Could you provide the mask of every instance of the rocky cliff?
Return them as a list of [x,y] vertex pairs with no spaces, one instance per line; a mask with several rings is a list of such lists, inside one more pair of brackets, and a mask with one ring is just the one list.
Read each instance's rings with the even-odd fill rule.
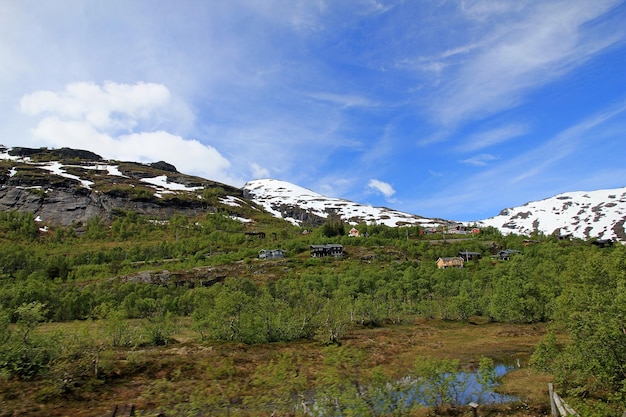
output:
[[8,148],[0,146],[0,211],[12,210],[31,213],[41,221],[53,225],[67,225],[84,222],[96,216],[108,220],[121,211],[129,210],[158,219],[166,219],[177,213],[188,215],[197,215],[218,210],[240,216],[241,207],[251,205],[243,197],[243,191],[237,188],[205,179],[179,173],[174,166],[163,161],[147,164],[105,160],[92,152],[65,148],[56,150],[24,148]]

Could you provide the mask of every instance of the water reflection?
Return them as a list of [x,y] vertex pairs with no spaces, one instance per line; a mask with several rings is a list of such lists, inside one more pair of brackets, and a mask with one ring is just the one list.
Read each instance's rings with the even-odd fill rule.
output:
[[396,380],[375,382],[371,384],[361,384],[351,380],[345,383],[316,389],[307,402],[306,414],[316,416],[377,415],[405,415],[412,410],[419,407],[437,407],[443,405],[465,406],[472,402],[480,404],[499,404],[520,401],[514,396],[500,394],[494,391],[499,384],[499,379],[516,366],[501,364],[494,365],[492,361],[488,366],[481,365],[475,370],[433,374],[425,378],[409,376]]
[[[456,383],[453,383],[448,393],[448,398],[452,399],[452,405],[466,405],[471,402],[482,404],[499,404],[518,401],[520,399],[514,396],[501,394],[494,391],[497,385],[491,386],[483,386],[480,381],[477,372],[463,372],[456,373]],[[406,401],[411,402],[416,402],[421,405],[426,406],[434,406],[430,397],[424,394],[428,387],[421,386],[414,380],[413,389],[407,393]],[[496,377],[500,378],[513,369],[512,365],[496,364],[493,369]]]
[[[456,395],[456,405],[465,405],[471,402],[475,402],[479,404],[500,404],[519,400],[515,396],[500,394],[493,390],[495,387],[485,387],[478,380],[476,372],[458,372],[457,379],[462,382],[465,389]],[[495,374],[498,378],[503,376],[514,368],[513,367],[502,364],[494,365]]]

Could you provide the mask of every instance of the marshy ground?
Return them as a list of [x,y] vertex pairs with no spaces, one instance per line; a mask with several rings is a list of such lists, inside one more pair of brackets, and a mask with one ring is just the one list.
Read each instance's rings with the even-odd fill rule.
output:
[[[269,387],[259,382],[259,371],[281,357],[288,357],[297,362],[298,382],[305,386],[317,382],[324,367],[325,345],[314,341],[250,345],[230,343],[199,342],[197,335],[189,331],[185,323],[181,323],[180,330],[166,347],[106,348],[97,354],[101,374],[106,376],[63,393],[59,392],[58,382],[3,380],[0,386],[0,416],[64,416],[87,417],[106,416],[114,404],[135,404],[137,415],[156,416],[161,410],[167,415],[188,415],[193,404],[201,403],[212,410],[211,414],[250,416],[271,415],[267,410],[256,408],[254,399],[262,398]],[[488,357],[499,363],[513,363],[516,367],[503,378],[499,392],[520,397],[520,403],[480,407],[480,416],[536,416],[549,414],[548,389],[549,376],[540,374],[527,367],[528,358],[537,344],[546,335],[546,324],[513,324],[487,323],[479,319],[464,323],[417,318],[408,323],[371,328],[365,327],[352,329],[342,340],[342,347],[362,352],[361,375],[378,366],[390,377],[403,377],[418,358],[458,359],[462,367],[469,369],[475,366],[481,357]],[[43,331],[60,331],[68,335],[89,334],[90,340],[98,339],[103,323],[95,322],[56,323],[44,326]],[[469,406],[414,410],[412,416],[443,415],[472,415]],[[290,384],[289,376],[282,383]]]

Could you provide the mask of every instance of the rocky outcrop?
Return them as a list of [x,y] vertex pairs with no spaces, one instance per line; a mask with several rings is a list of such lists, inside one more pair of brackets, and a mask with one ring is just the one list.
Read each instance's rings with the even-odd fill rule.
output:
[[148,270],[143,271],[133,274],[121,276],[117,278],[120,282],[140,283],[167,286],[182,286],[190,288],[201,286],[209,286],[222,281],[226,278],[226,272],[219,268],[213,267],[200,267],[187,270],[179,270],[175,271],[163,270],[152,271]]
[[[218,211],[229,214],[239,208],[221,203],[220,197],[232,196],[242,199],[244,194],[240,189],[205,179],[179,173],[174,166],[163,161],[147,164],[103,160],[100,156],[90,152],[65,148],[57,150],[24,148],[8,148],[0,146],[0,211],[28,212],[46,224],[65,226],[84,223],[96,216],[107,222],[120,212],[129,211],[155,219],[168,219],[177,214],[196,216]],[[241,217],[241,213],[232,213]]]
[[155,163],[151,163],[150,166],[156,169],[157,169],[170,172],[174,172],[174,173],[178,172],[175,166],[168,163],[164,161],[159,161]]
[[20,157],[37,157],[41,159],[56,160],[76,159],[86,161],[103,161],[102,157],[90,151],[77,149],[67,148],[66,147],[58,149],[36,148],[14,147],[8,150],[8,155]]
[[132,199],[79,188],[75,189],[48,189],[45,193],[35,190],[16,187],[2,187],[0,191],[0,211],[9,211],[28,212],[50,224],[66,226],[76,223],[83,223],[94,217],[98,217],[104,220],[111,220],[116,212],[123,211],[133,211],[138,214],[160,219],[167,219],[177,213],[193,216],[205,213],[213,208],[199,202],[195,203],[172,199],[160,201],[141,201]]
[[289,218],[293,219],[300,224],[304,226],[321,226],[326,220],[325,218],[315,214],[310,210],[304,209],[296,205],[283,204],[271,207],[275,210],[281,213],[284,218]]

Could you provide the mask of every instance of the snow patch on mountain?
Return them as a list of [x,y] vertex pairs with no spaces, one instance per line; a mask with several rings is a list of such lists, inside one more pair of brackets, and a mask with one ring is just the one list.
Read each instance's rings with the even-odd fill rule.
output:
[[593,238],[626,241],[625,223],[626,219],[626,187],[614,189],[568,192],[546,199],[527,203],[522,206],[502,210],[498,216],[476,222],[479,226],[490,226],[498,228],[503,234],[515,233],[524,235],[528,235],[534,232],[540,232],[548,235],[553,234],[561,236],[570,235],[576,238],[587,239]]
[[65,171],[64,167],[59,161],[54,161],[44,164],[39,164],[42,169],[48,170],[54,174],[60,176],[78,181],[82,184],[83,187],[90,189],[94,183],[88,180],[84,180],[79,177],[75,175],[69,174]]
[[377,207],[356,203],[345,199],[327,197],[310,190],[285,181],[270,179],[260,179],[247,182],[243,187],[244,195],[277,217],[282,218],[296,225],[303,225],[313,217],[325,219],[332,214],[336,215],[348,224],[355,225],[360,223],[375,224],[382,224],[392,227],[408,225],[419,225],[426,228],[431,227],[435,228],[442,225],[447,225],[451,222],[440,219],[431,219],[418,216],[383,207]]
[[166,189],[172,191],[195,191],[203,189],[203,187],[189,187],[185,185],[170,181],[166,175],[162,175],[151,178],[142,178],[141,181],[147,183],[156,187]]

